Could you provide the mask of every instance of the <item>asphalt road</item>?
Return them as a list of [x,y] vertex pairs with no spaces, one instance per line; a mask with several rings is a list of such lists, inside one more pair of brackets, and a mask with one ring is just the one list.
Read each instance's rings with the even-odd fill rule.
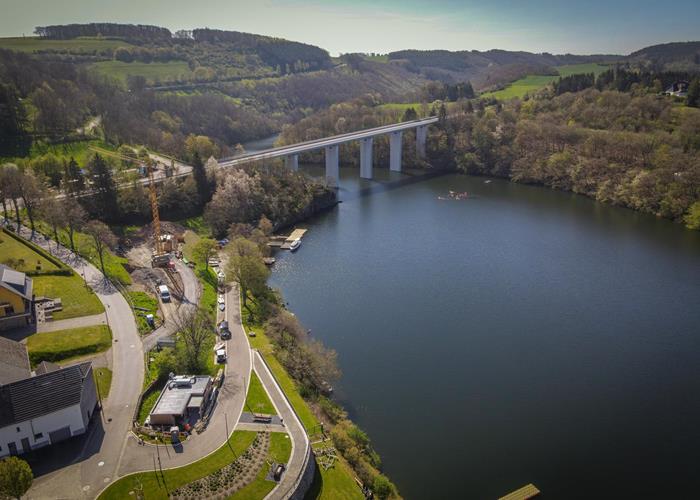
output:
[[[103,412],[95,416],[102,421],[92,423],[86,439],[82,439],[82,449],[73,459],[69,456],[56,457],[56,464],[61,465],[61,459],[72,461],[52,473],[36,478],[26,498],[56,499],[61,498],[92,498],[114,478],[126,441],[126,437],[131,427],[132,416],[143,382],[143,349],[131,308],[125,299],[112,284],[108,282],[97,268],[62,246],[56,251],[55,243],[51,242],[51,252],[71,267],[78,275],[84,274],[87,283],[93,289],[104,306],[108,324],[113,334],[112,361],[113,378],[109,398],[103,401]],[[37,233],[33,236],[28,228],[22,228],[21,235],[48,250],[50,241]]]
[[225,367],[226,376],[218,397],[216,405],[209,423],[205,431],[199,434],[195,433],[179,447],[161,446],[159,450],[153,445],[140,445],[134,436],[129,438],[119,472],[120,476],[135,472],[153,470],[154,457],[160,456],[161,465],[164,469],[186,465],[202,458],[219,448],[233,431],[243,409],[251,370],[251,352],[247,337],[241,324],[239,295],[235,285],[226,295],[226,306],[225,313],[233,337],[226,342],[227,360]]

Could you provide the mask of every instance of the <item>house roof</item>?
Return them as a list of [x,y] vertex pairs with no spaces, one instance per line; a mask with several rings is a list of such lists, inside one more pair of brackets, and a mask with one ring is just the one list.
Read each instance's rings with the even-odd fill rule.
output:
[[62,369],[59,365],[46,361],[41,361],[37,366],[35,370],[35,375],[41,375]]
[[31,377],[4,385],[0,385],[0,428],[51,413],[81,403],[83,384],[91,372],[91,362],[85,362],[79,364]]
[[25,273],[14,270],[7,266],[0,264],[0,286],[7,289],[12,292],[19,295],[28,300],[32,300],[32,278],[27,277]]
[[31,376],[30,365],[26,347],[20,343],[0,336],[0,384],[5,384],[17,381]]
[[203,396],[206,392],[210,384],[211,377],[207,376],[195,376],[195,383],[179,386],[168,382],[159,397],[150,415],[183,415],[187,409],[191,398]]

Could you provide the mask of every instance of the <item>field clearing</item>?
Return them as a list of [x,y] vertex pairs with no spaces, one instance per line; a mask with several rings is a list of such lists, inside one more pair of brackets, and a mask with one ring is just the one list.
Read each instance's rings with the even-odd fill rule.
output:
[[84,37],[66,40],[53,40],[36,37],[9,37],[5,38],[0,38],[0,48],[23,52],[33,53],[38,51],[47,50],[62,51],[66,50],[74,52],[91,52],[97,50],[113,49],[124,46],[133,46],[129,43],[118,39],[111,39]]
[[114,61],[104,61],[92,64],[91,67],[95,69],[102,74],[126,82],[129,76],[142,76],[151,84],[158,82],[163,82],[185,80],[190,80],[192,75],[187,62],[183,61],[155,62],[150,63],[138,62],[125,63],[127,62],[112,60]]
[[560,75],[529,75],[513,82],[505,88],[497,91],[484,93],[480,97],[493,98],[504,100],[511,99],[516,97],[521,98],[527,94],[538,90],[555,81],[559,78],[579,74],[593,73],[597,76],[609,68],[606,66],[594,63],[567,65],[556,67]]

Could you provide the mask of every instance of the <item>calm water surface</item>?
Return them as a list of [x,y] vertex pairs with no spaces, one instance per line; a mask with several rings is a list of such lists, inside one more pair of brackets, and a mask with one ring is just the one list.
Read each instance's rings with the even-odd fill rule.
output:
[[[360,181],[357,169],[343,169],[339,208],[305,224],[310,229],[298,253],[279,253],[270,284],[281,289],[291,308],[315,336],[337,351],[344,375],[335,392],[354,420],[369,433],[388,473],[406,498],[495,498],[532,481],[543,491],[542,498],[696,498],[700,487],[700,236],[672,223],[547,189],[452,175],[406,184],[408,176],[379,170],[377,181]],[[440,201],[449,190],[469,192],[469,200]]]

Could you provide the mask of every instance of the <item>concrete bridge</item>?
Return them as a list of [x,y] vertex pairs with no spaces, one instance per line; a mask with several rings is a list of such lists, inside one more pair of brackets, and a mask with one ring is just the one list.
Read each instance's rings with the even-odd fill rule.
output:
[[337,185],[339,177],[339,145],[358,140],[360,143],[360,177],[371,180],[373,176],[373,159],[372,150],[374,138],[388,133],[390,141],[390,170],[400,172],[402,167],[402,135],[405,130],[416,129],[416,153],[421,158],[425,158],[426,152],[427,126],[438,121],[437,117],[428,118],[415,120],[363,130],[295,144],[222,159],[217,162],[220,168],[230,167],[254,161],[284,157],[286,166],[297,171],[299,154],[320,149],[325,149],[325,173],[328,184],[333,186]]

